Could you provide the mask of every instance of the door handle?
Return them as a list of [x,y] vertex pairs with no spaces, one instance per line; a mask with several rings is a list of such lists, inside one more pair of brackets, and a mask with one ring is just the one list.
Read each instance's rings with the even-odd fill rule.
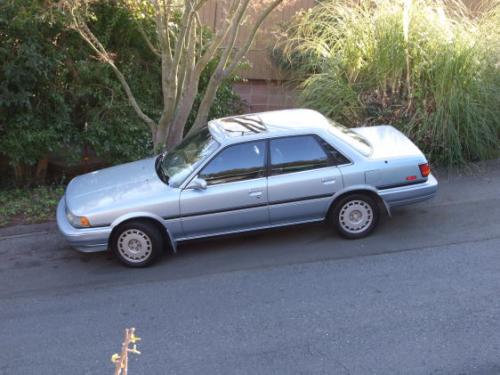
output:
[[249,196],[258,198],[259,199],[261,198],[263,194],[262,191],[253,191],[249,193]]
[[336,182],[336,178],[334,177],[325,177],[321,179],[322,183],[326,185],[333,184]]

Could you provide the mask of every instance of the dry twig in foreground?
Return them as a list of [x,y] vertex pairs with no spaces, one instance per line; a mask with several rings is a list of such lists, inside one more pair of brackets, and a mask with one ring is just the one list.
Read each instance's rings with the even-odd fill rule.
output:
[[[141,354],[137,349],[136,343],[142,339],[135,335],[135,328],[126,328],[125,331],[124,340],[120,354],[116,353],[111,357],[111,361],[115,364],[115,370],[114,375],[127,375],[128,369],[128,353]],[[132,348],[129,347],[133,344]]]

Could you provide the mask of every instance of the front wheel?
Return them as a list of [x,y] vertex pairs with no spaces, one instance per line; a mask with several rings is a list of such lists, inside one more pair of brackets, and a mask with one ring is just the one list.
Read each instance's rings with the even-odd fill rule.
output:
[[378,223],[379,217],[379,208],[374,199],[367,195],[361,194],[352,194],[341,199],[336,205],[332,213],[332,222],[334,223],[339,234],[348,239],[356,239],[368,236],[374,229]]
[[149,265],[155,261],[162,251],[163,247],[163,238],[157,227],[148,223],[137,221],[133,221],[122,224],[113,235],[112,244],[112,249],[114,253],[122,263],[130,267],[144,267]]

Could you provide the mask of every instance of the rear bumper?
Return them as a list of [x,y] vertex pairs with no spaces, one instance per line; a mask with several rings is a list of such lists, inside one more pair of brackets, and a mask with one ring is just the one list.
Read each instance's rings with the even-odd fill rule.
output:
[[412,185],[380,190],[378,192],[379,194],[390,207],[396,207],[416,203],[433,198],[435,196],[438,189],[438,182],[434,176],[430,174],[426,182],[419,184]]
[[88,228],[75,228],[69,223],[66,217],[65,197],[63,196],[58,205],[57,212],[57,222],[59,230],[71,246],[82,252],[96,252],[108,250],[108,241],[112,228],[110,227]]

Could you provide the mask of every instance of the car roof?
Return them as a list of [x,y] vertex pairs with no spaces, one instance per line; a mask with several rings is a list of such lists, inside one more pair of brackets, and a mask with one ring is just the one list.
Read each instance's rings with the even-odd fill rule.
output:
[[224,143],[228,142],[241,141],[246,137],[257,138],[266,138],[281,134],[287,134],[302,133],[306,130],[312,132],[326,128],[331,126],[326,118],[318,112],[310,109],[287,109],[285,110],[280,110],[256,113],[227,117],[213,120],[209,122],[209,128],[213,136],[219,141]]

